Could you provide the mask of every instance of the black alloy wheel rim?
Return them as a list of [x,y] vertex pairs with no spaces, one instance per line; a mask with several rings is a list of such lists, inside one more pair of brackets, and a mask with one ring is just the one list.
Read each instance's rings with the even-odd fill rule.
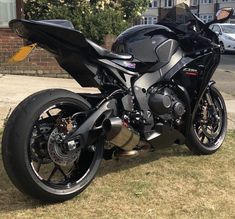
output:
[[[208,116],[207,121],[201,121],[201,117],[200,115],[202,111],[201,109],[202,107],[201,105],[200,108],[197,113],[197,119],[195,119],[194,126],[194,130],[198,139],[203,146],[208,148],[215,147],[220,140],[221,135],[223,131],[223,120],[224,114],[222,105],[219,99],[215,99],[213,100],[215,108],[215,109],[208,107],[208,112],[207,110]],[[204,101],[203,99],[202,102]]]
[[[59,165],[52,160],[48,152],[48,140],[50,135],[56,127],[56,123],[59,117],[64,118],[70,117],[75,113],[82,110],[75,105],[66,103],[60,103],[48,108],[42,113],[34,124],[31,134],[28,152],[28,157],[30,165],[34,173],[41,183],[51,188],[63,190],[72,188],[79,184],[79,182],[87,176],[91,170],[94,164],[95,160],[95,150],[91,151],[83,149],[84,150],[80,150],[76,160],[68,166],[63,166]],[[56,112],[54,115],[52,111]],[[84,118],[80,119],[84,121]],[[83,157],[86,156],[86,159]]]

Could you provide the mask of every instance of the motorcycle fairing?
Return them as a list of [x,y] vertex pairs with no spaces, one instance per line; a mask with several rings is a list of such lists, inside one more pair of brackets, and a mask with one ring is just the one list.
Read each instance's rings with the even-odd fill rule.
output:
[[119,55],[109,51],[97,45],[93,41],[87,40],[81,32],[77,30],[76,31],[70,21],[63,20],[35,21],[23,20],[19,20],[15,19],[15,20],[10,21],[9,25],[19,36],[28,40],[29,42],[36,43],[41,47],[50,52],[54,54],[56,59],[61,67],[65,69],[78,83],[84,87],[100,87],[99,80],[95,78],[98,72],[98,67],[97,63],[95,63],[97,59],[107,59],[130,60],[132,59],[132,56],[127,54]]
[[70,21],[64,20],[47,20],[43,21],[25,20],[20,20],[16,19],[9,22],[10,28],[14,30],[17,34],[23,38],[25,38],[29,41],[36,43],[43,44],[41,45],[49,49],[53,49],[56,54],[60,54],[60,48],[67,49],[71,49],[77,51],[83,52],[87,54],[92,55],[96,57],[112,59],[128,60],[132,59],[132,56],[128,54],[124,54],[120,55],[109,51],[101,47],[95,43],[90,40],[86,39],[82,32],[75,29]]
[[15,19],[9,22],[10,28],[23,38],[25,38],[29,41],[36,43],[42,44],[50,49],[54,50],[54,52],[59,53],[60,48],[64,48],[68,47],[69,49],[84,48],[88,48],[89,45],[82,33],[79,31],[74,29],[70,21],[65,21],[62,23],[55,20],[46,21],[22,20]]
[[127,53],[132,55],[134,59],[130,62],[135,66],[135,70],[141,74],[148,72],[153,72],[157,70],[162,66],[166,64],[169,60],[170,55],[174,53],[177,48],[178,43],[176,41],[176,36],[173,31],[168,28],[161,25],[137,25],[128,29],[118,36],[112,47],[112,51],[116,53]]
[[[153,118],[154,117],[147,112],[151,112],[151,111],[148,104],[148,97],[147,99],[148,92],[147,92],[151,87],[157,83],[162,81],[162,76],[168,72],[176,65],[178,64],[183,57],[183,55],[182,51],[179,47],[178,49],[174,54],[174,55],[170,57],[170,61],[166,65],[152,73],[146,73],[141,76],[136,80],[135,81],[133,87],[134,93],[140,107],[144,112],[144,118],[146,119],[147,123],[152,124],[145,127],[144,128],[144,129],[146,133],[152,129],[154,124]],[[179,70],[177,69],[175,73]]]
[[[197,57],[184,57],[184,54],[180,48],[172,57],[170,62],[166,65],[154,73],[147,73],[137,79],[134,84],[134,90],[135,96],[140,106],[144,113],[144,117],[146,120],[148,125],[142,128],[147,140],[148,138],[150,143],[154,145],[170,145],[174,142],[178,141],[184,144],[184,141],[191,123],[192,118],[194,118],[195,111],[207,86],[207,82],[213,73],[219,62],[219,59],[215,62],[210,58],[211,52],[209,51],[202,54]],[[172,83],[179,84],[178,89],[181,90],[181,97],[183,98],[187,108],[187,114],[185,118],[185,130],[181,133],[176,130],[172,131],[171,138],[160,137],[161,135],[165,135],[167,133],[165,127],[161,124],[157,124],[154,128],[154,121],[147,101],[148,99],[148,94],[146,91],[152,86],[162,82],[168,83]],[[200,78],[196,77],[195,78],[187,77],[183,77],[185,76],[182,70],[185,68],[197,68],[200,73]],[[204,67],[197,65],[195,67],[195,63],[201,59],[203,59]],[[215,54],[215,59],[220,57]],[[197,94],[194,90],[198,90]],[[191,96],[191,101],[189,97],[189,96]],[[169,126],[168,131],[170,132]]]
[[133,58],[132,55],[126,54],[121,54],[121,55],[111,52],[104,48],[98,45],[90,40],[86,39],[86,40],[89,44],[97,53],[100,57],[105,58],[111,59],[126,60],[131,60]]

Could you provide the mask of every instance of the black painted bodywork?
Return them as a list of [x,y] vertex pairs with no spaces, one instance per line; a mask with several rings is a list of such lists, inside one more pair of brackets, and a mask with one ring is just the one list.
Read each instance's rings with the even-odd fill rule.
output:
[[[176,39],[176,36],[173,31],[166,27],[161,25],[138,25],[128,29],[119,36],[118,37],[112,47],[112,51],[116,53],[122,53],[126,54],[126,53],[130,54],[135,58],[134,62],[136,66],[136,71],[142,73],[148,72],[152,72],[158,69],[163,66],[168,62],[169,62],[170,58],[177,48],[177,42],[173,46],[171,41],[167,40],[170,38]],[[157,62],[162,65],[158,65],[158,68],[154,68]]]
[[[141,111],[144,122],[141,126],[137,127],[142,137],[155,146],[159,144],[168,145],[177,142],[182,144],[187,136],[187,132],[190,126],[192,118],[204,92],[208,86],[212,76],[220,60],[219,48],[210,43],[210,39],[213,43],[218,43],[218,37],[201,22],[194,17],[197,22],[197,27],[204,38],[200,38],[196,32],[191,30],[185,33],[166,23],[163,25],[141,25],[133,27],[127,30],[119,36],[114,44],[111,52],[97,45],[93,42],[85,38],[81,32],[74,29],[71,23],[67,21],[40,21],[12,20],[9,25],[18,35],[33,43],[37,43],[41,47],[54,54],[59,65],[63,68],[80,84],[84,87],[96,87],[100,89],[101,95],[83,95],[87,100],[93,104],[94,110],[90,118],[82,126],[82,134],[78,129],[71,138],[73,138],[83,135],[87,142],[88,136],[85,130],[89,132],[93,129],[98,117],[108,112],[108,115],[121,116],[124,110],[135,111]],[[186,109],[183,128],[178,130],[163,124],[155,124],[154,116],[148,104],[149,92],[152,88],[160,84],[166,84],[172,86],[184,102]],[[123,101],[129,106],[123,106],[122,98],[135,96],[133,101]],[[113,113],[110,107],[106,107],[107,101],[111,101],[113,98],[117,99],[112,103]],[[193,69],[198,74],[186,74],[186,69]],[[171,138],[166,138],[171,133]]]

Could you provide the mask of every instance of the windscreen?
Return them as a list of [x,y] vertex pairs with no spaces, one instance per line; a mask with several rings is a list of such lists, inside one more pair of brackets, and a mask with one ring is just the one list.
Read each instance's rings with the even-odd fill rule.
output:
[[200,20],[193,15],[189,8],[184,2],[173,7],[158,23],[159,24],[166,26],[170,28],[175,31],[178,31],[183,33],[187,33],[190,31],[200,31],[200,29],[203,24]]

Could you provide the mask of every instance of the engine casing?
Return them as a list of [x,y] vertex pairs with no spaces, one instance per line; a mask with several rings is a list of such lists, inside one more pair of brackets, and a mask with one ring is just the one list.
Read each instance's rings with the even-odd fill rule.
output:
[[150,108],[154,115],[164,120],[173,120],[181,118],[185,112],[185,107],[183,103],[178,97],[176,93],[175,93],[173,89],[166,87],[160,89],[156,88],[155,88],[151,90],[148,102]]

